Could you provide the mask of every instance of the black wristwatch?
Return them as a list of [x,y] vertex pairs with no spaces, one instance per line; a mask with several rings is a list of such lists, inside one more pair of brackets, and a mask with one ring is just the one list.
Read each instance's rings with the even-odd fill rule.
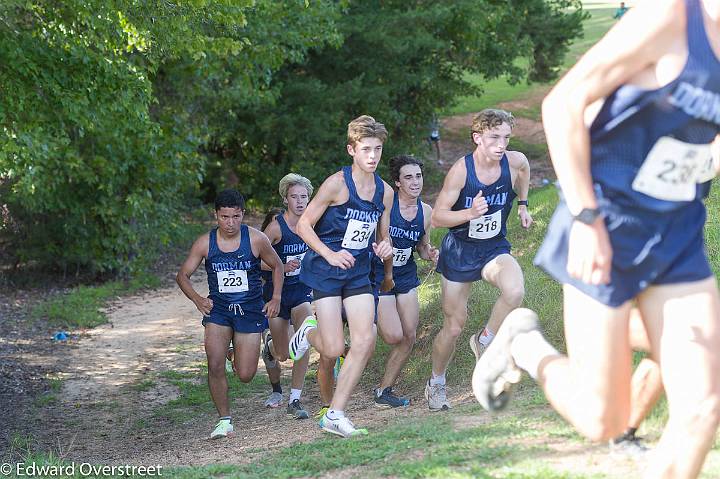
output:
[[599,208],[583,208],[578,214],[573,216],[573,220],[589,225],[593,224],[602,214]]
[[527,207],[528,205],[528,200],[518,200],[517,202],[518,206],[522,206],[523,205]]

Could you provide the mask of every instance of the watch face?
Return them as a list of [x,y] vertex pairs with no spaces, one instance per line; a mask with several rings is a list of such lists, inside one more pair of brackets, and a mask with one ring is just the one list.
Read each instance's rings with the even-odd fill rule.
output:
[[597,218],[600,214],[599,210],[597,209],[584,208],[575,218],[577,220],[585,224],[591,225]]

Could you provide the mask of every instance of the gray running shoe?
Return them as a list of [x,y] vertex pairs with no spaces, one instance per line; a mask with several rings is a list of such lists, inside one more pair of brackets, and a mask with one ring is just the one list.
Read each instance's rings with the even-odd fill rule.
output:
[[447,390],[446,385],[431,385],[429,379],[425,388],[425,397],[428,401],[430,411],[434,411],[449,410],[451,407],[450,403],[447,398]]
[[612,454],[615,454],[635,458],[644,456],[649,450],[649,448],[643,444],[642,440],[633,434],[624,434],[609,441],[610,450]]
[[264,363],[267,369],[272,369],[276,368],[278,364],[271,352],[270,346],[272,342],[272,336],[269,328],[263,332],[263,346],[261,354]]
[[511,345],[514,338],[520,334],[540,329],[537,316],[532,310],[524,308],[517,308],[507,316],[496,337],[476,364],[472,378],[472,388],[475,396],[483,408],[491,412],[503,409],[509,401],[512,386],[520,381],[523,372],[516,366],[511,353]]
[[488,347],[479,342],[478,337],[479,339],[479,334],[476,333],[471,336],[469,341],[471,349],[474,355],[477,363],[487,348]]
[[300,402],[297,398],[287,405],[287,414],[297,419],[305,419],[309,418],[309,415]]
[[281,405],[283,398],[282,393],[276,392],[272,392],[271,394],[265,402],[265,407],[270,408],[277,408]]

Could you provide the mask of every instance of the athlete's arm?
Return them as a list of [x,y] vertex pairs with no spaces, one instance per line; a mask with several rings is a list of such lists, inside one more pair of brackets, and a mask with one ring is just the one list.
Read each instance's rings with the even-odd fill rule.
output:
[[431,218],[431,223],[433,227],[453,227],[464,223],[481,216],[487,211],[488,207],[481,190],[474,199],[471,207],[466,209],[455,211],[450,210],[458,199],[461,191],[465,183],[466,174],[464,161],[460,158],[451,168],[446,177],[441,191],[436,201]]
[[392,243],[389,232],[391,210],[393,205],[394,195],[394,191],[387,183],[383,181],[384,189],[383,201],[385,208],[379,222],[376,238],[379,242],[374,242],[372,245],[375,254],[383,260],[384,278],[380,288],[381,292],[388,292],[394,287],[393,272],[393,250]]
[[330,176],[324,181],[300,218],[296,227],[297,233],[307,245],[325,259],[330,265],[346,269],[351,268],[354,264],[355,260],[351,253],[345,250],[334,252],[322,242],[315,232],[313,227],[329,207],[340,197],[344,190],[347,191],[341,171]]
[[189,255],[185,260],[176,276],[176,281],[182,291],[196,306],[199,311],[205,316],[209,315],[213,307],[213,303],[211,299],[200,296],[194,289],[190,280],[191,275],[195,272],[208,253],[209,247],[209,234],[207,233],[198,238],[192,246]]
[[[513,187],[514,191],[516,192],[518,201],[523,200],[527,201],[530,181],[530,167],[528,159],[523,153],[516,151],[508,151],[507,156],[511,169],[516,172]],[[533,221],[526,205],[518,205],[518,214],[522,228],[529,228]]]
[[543,101],[542,110],[543,122],[553,165],[563,190],[566,201],[571,213],[576,214],[584,208],[596,208],[597,204],[590,175],[590,145],[589,132],[584,120],[586,111],[589,106],[608,95],[635,75],[655,64],[663,53],[669,52],[680,29],[685,37],[685,22],[678,28],[678,16],[684,17],[684,2],[677,0],[644,2],[631,10],[596,44],[577,63],[557,84]]
[[[653,67],[664,54],[673,51],[673,44],[685,37],[685,9],[683,0],[645,1],[632,9],[593,47],[577,63],[558,83],[543,101],[542,110],[543,122],[553,165],[560,183],[570,212],[575,216],[584,208],[597,208],[598,204],[594,193],[590,170],[590,135],[584,119],[589,105],[606,97],[621,85],[634,78],[648,80],[637,76]],[[570,275],[590,284],[603,284],[609,282],[612,251],[604,221],[600,218],[591,225],[574,222],[570,231],[567,269]],[[660,72],[655,68],[652,76]]]
[[[276,219],[273,219],[266,227],[262,232],[266,235],[272,246],[280,241],[282,237],[280,228],[278,223]],[[273,269],[263,261],[261,261],[261,269],[265,271],[270,271]]]
[[272,247],[271,242],[265,234],[253,228],[248,228],[253,252],[259,259],[270,267],[272,271],[273,291],[272,299],[266,303],[263,309],[268,318],[275,318],[279,312],[284,278],[284,272],[283,265],[277,253]]
[[[282,239],[282,232],[279,224],[277,220],[273,219],[262,232],[265,234],[272,245],[279,243]],[[297,260],[291,260],[283,266],[284,273],[288,273],[300,268],[300,262]],[[270,271],[273,269],[263,261],[261,261],[261,269],[265,271]]]
[[439,253],[438,249],[431,245],[429,240],[432,227],[431,222],[432,208],[428,205],[424,203],[421,203],[423,209],[425,234],[421,237],[416,249],[420,258],[427,260],[433,261],[434,264],[437,264]]

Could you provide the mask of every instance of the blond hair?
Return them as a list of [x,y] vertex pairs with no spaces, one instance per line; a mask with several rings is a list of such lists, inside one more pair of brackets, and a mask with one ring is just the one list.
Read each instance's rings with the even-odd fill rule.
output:
[[288,191],[292,186],[299,185],[305,187],[308,193],[308,197],[312,196],[313,187],[310,180],[298,174],[294,173],[289,173],[282,178],[279,183],[279,193],[282,199],[286,198]]
[[471,127],[471,138],[473,133],[479,133],[481,134],[506,122],[512,129],[515,124],[515,120],[513,116],[510,112],[500,109],[484,109],[474,117]]
[[347,133],[347,144],[353,146],[360,140],[366,138],[378,138],[383,143],[386,141],[388,133],[384,125],[376,121],[373,117],[367,115],[363,115],[349,122]]

